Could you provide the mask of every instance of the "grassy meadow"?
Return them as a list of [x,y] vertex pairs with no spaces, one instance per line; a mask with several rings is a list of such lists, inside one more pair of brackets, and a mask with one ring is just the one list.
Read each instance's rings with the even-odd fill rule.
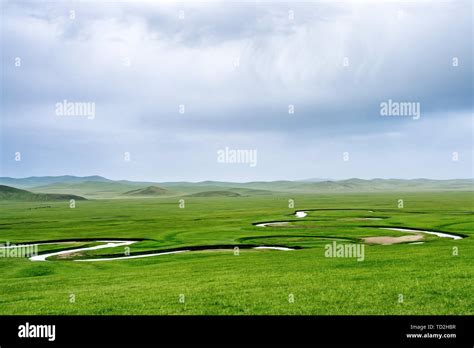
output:
[[[212,245],[240,246],[246,244],[300,247],[292,251],[240,249],[238,255],[231,249],[208,250],[135,259],[76,263],[74,259],[124,255],[124,247],[86,251],[69,259],[54,259],[45,262],[31,261],[25,258],[0,258],[0,314],[90,314],[105,315],[112,314],[261,315],[265,314],[294,315],[343,315],[474,314],[474,215],[473,192],[440,192],[303,194],[273,194],[232,197],[184,197],[185,207],[179,208],[179,197],[100,199],[77,201],[75,208],[70,208],[68,201],[38,202],[0,201],[0,243],[21,243],[53,240],[137,238],[144,240],[129,246],[131,254],[193,246]],[[365,259],[325,257],[325,246],[333,241],[353,243],[370,236],[403,236],[407,233],[376,228],[389,226],[447,232],[466,236],[458,241],[424,234],[424,244],[365,245]],[[253,224],[267,221],[291,221],[285,225],[270,227],[258,227]],[[39,247],[40,253],[59,249],[58,245],[48,244]],[[93,241],[71,242],[71,247],[95,245]],[[303,218],[295,218],[294,211],[307,209],[309,214]],[[404,199],[404,208],[397,208],[398,199]],[[294,207],[288,208],[288,199],[294,199]]]

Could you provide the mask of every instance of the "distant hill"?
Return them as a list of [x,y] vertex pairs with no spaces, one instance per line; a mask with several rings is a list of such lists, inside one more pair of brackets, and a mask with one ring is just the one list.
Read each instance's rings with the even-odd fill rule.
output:
[[0,184],[22,188],[28,188],[32,187],[43,186],[58,183],[77,183],[89,181],[102,182],[113,182],[113,180],[107,179],[103,177],[95,175],[93,176],[80,177],[67,175],[62,176],[50,176],[38,177],[34,176],[32,177],[20,178],[0,177]]
[[64,193],[80,195],[89,198],[111,198],[120,196],[127,192],[141,187],[140,185],[125,183],[111,180],[109,181],[89,181],[74,183],[58,183],[30,188],[30,190],[34,192],[57,193]]
[[[22,189],[27,189],[35,193],[70,194],[91,198],[123,198],[141,196],[180,195],[191,195],[195,194],[208,196],[210,192],[232,192],[228,195],[216,193],[210,195],[233,196],[237,194],[244,196],[265,195],[277,193],[329,193],[374,192],[406,192],[429,191],[474,191],[474,179],[454,179],[450,180],[416,179],[407,180],[401,179],[372,179],[368,180],[355,178],[343,180],[334,180],[312,179],[293,181],[288,180],[270,181],[238,182],[205,181],[199,182],[164,182],[160,183],[119,180],[115,181],[99,176],[75,177],[77,176],[59,176],[16,178],[0,177],[0,185],[5,185]],[[158,189],[150,189],[150,187],[158,187]]]
[[[468,179],[439,180],[423,179],[415,179],[411,180],[395,179],[374,179],[368,180],[353,178],[354,179],[340,180],[336,181],[330,180],[317,182],[295,181],[281,181],[236,183],[226,184],[234,188],[242,188],[280,192],[309,193],[370,192],[397,192],[436,191],[474,191],[474,179]],[[165,184],[160,185],[165,187]]]
[[275,192],[268,190],[255,189],[241,188],[232,187],[231,189],[233,193],[234,192],[238,193],[243,196],[250,196],[269,195],[274,194]]
[[29,191],[3,185],[0,185],[0,201],[8,200],[13,201],[66,201],[71,199],[80,200],[85,200],[85,198],[80,196],[67,194],[53,194],[37,193],[33,193]]
[[240,193],[229,191],[222,190],[220,191],[207,191],[195,193],[186,196],[189,197],[241,197]]
[[123,193],[123,195],[132,196],[159,196],[170,195],[171,191],[168,190],[157,186],[149,186],[147,187],[133,190]]
[[139,186],[152,185],[156,183],[150,182],[144,182],[124,180],[114,180],[108,179],[97,175],[80,177],[78,176],[64,175],[62,176],[47,176],[41,177],[35,176],[23,178],[0,177],[0,185],[4,185],[21,188],[27,188],[51,185],[58,184],[76,184],[88,182],[115,183],[119,183],[127,185],[135,186]]
[[297,180],[295,181],[304,182],[316,182],[329,181],[332,179],[326,178],[307,178],[309,179]]

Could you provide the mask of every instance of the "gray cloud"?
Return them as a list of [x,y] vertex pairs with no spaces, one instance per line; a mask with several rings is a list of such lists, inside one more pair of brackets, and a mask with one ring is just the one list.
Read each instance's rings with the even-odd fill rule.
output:
[[[75,3],[27,3],[5,2],[1,40],[3,61],[2,175],[39,175],[55,173],[83,173],[130,177],[154,180],[180,178],[222,179],[282,177],[423,176],[463,177],[472,176],[472,122],[472,16],[469,1],[429,3],[297,3],[174,3],[163,5],[144,3]],[[259,148],[259,163],[256,169],[219,166],[215,162],[215,149],[224,146]],[[406,118],[382,118],[379,113],[380,103],[388,99],[421,103],[422,119],[417,122]],[[54,104],[63,100],[96,102],[96,119],[59,119],[54,113]],[[442,171],[437,170],[452,151],[462,151],[466,160],[456,167],[446,165]],[[140,160],[127,169],[120,160],[123,149],[132,149]],[[361,154],[350,167],[340,162],[340,152],[349,150]],[[31,154],[27,163],[12,163],[12,152],[20,148]],[[22,67],[14,67],[15,57],[21,57]],[[80,162],[71,161],[71,152],[84,160]],[[419,156],[432,161],[420,167]],[[178,114],[179,104],[185,104],[185,115]],[[288,115],[289,104],[295,105],[295,115]],[[459,58],[459,66],[452,67],[453,57]],[[75,20],[69,19],[70,9],[75,9]],[[168,166],[156,170],[158,161]],[[179,19],[179,10],[184,11],[184,19]],[[342,66],[346,56],[350,66]],[[294,153],[305,154],[305,161]],[[385,158],[384,166],[376,158]]]

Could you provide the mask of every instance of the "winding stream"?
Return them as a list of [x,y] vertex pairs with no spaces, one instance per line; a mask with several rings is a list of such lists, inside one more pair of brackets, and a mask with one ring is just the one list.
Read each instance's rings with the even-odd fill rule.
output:
[[433,235],[435,235],[442,238],[449,238],[457,240],[462,239],[463,239],[463,237],[458,235],[450,234],[442,232],[429,231],[423,230],[412,229],[404,228],[400,228],[382,227],[378,227],[381,229],[397,231],[403,232],[414,233],[423,233]]
[[[444,232],[431,231],[415,229],[408,228],[386,227],[381,227],[371,226],[368,228],[376,228],[395,231],[413,233],[422,233],[426,234],[435,235],[442,238],[448,238],[456,240],[462,239],[465,237],[458,235],[452,234]],[[274,227],[283,226],[296,221],[277,221],[273,222],[269,222],[259,223],[254,226],[260,227]],[[311,210],[297,210],[294,215],[301,218],[307,216],[307,211]],[[382,220],[381,218],[377,218],[353,218],[356,220]],[[367,210],[367,212],[373,213],[373,210]],[[351,210],[360,210],[358,209],[348,209]],[[345,210],[343,209],[334,209],[337,210]],[[329,210],[327,209],[320,209],[323,210]],[[421,244],[422,242],[418,243]]]
[[[53,256],[63,255],[90,250],[95,250],[109,248],[124,246],[130,245],[138,241],[96,241],[99,242],[106,243],[106,244],[89,247],[65,250],[43,254],[33,256],[29,258],[32,261],[46,261],[46,258]],[[55,244],[61,244],[60,242]],[[52,244],[51,242],[47,244]],[[69,243],[71,242],[66,242]]]
[[[153,252],[134,255],[121,256],[104,258],[77,259],[72,261],[84,262],[105,261],[121,260],[141,258],[182,253],[196,251],[228,250],[231,251],[237,248],[242,249],[269,250],[290,251],[296,249],[279,246],[263,246],[241,245],[236,245],[234,246],[209,246],[197,247],[193,246],[188,249],[170,250],[159,252]],[[32,256],[28,259],[32,261],[47,261],[47,258],[54,256],[67,255],[85,251],[112,248],[131,245],[139,241],[109,240],[98,241],[97,242],[106,244],[97,245],[92,247],[87,247],[58,251]],[[38,245],[43,244],[55,244],[72,243],[69,241],[67,242],[45,243],[38,243]]]
[[[283,246],[243,245],[238,245],[232,246],[228,245],[220,246],[213,245],[209,246],[194,246],[180,249],[170,250],[164,250],[160,252],[155,251],[145,252],[140,254],[112,257],[80,259],[72,260],[79,262],[90,262],[120,260],[142,258],[165,255],[185,253],[195,251],[228,250],[235,250],[236,247],[243,249],[268,250],[289,251],[298,249],[298,247],[292,248]],[[84,247],[50,252],[29,257],[30,261],[46,261],[49,257],[65,255],[64,256],[85,251],[122,247],[131,245],[141,240],[108,240],[90,240],[87,242],[97,242],[102,244],[89,247]],[[409,228],[389,227],[366,226],[365,227],[418,234],[422,233],[433,235],[443,238],[449,238],[454,240],[458,240],[464,238],[463,236],[442,232],[422,230]],[[258,227],[284,227],[287,225],[298,221],[295,220],[291,221],[274,221],[253,224]],[[62,244],[86,242],[85,240],[65,240],[61,241],[50,241],[31,243],[27,243],[30,245]],[[305,218],[312,209],[295,211],[294,215],[299,218]],[[374,220],[381,218],[357,218],[355,219]],[[425,242],[413,242],[409,244],[421,244]],[[5,246],[4,248],[11,248],[14,246]],[[369,212],[374,212],[371,210],[365,210]],[[320,209],[324,211],[329,209]],[[335,209],[339,211],[344,209]],[[383,237],[374,237],[378,239]]]

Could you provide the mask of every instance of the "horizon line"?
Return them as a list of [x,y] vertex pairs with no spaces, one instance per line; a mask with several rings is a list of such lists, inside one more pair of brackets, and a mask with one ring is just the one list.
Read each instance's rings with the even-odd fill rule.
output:
[[67,177],[84,178],[93,177],[97,177],[108,180],[113,181],[147,182],[152,183],[189,183],[196,184],[206,182],[222,182],[243,184],[257,182],[267,182],[288,181],[292,182],[313,181],[318,181],[322,182],[333,181],[362,180],[366,181],[379,180],[404,180],[408,181],[417,180],[431,180],[438,181],[461,180],[474,180],[474,177],[440,179],[425,177],[408,178],[384,177],[361,178],[359,177],[349,177],[341,179],[327,178],[320,178],[288,179],[266,180],[238,181],[216,180],[209,179],[197,181],[189,180],[158,181],[150,180],[119,179],[112,179],[98,174],[81,176],[68,174],[62,175],[51,175],[20,177],[0,176],[0,179],[11,179],[18,180],[36,178],[43,178],[48,177],[52,178]]

